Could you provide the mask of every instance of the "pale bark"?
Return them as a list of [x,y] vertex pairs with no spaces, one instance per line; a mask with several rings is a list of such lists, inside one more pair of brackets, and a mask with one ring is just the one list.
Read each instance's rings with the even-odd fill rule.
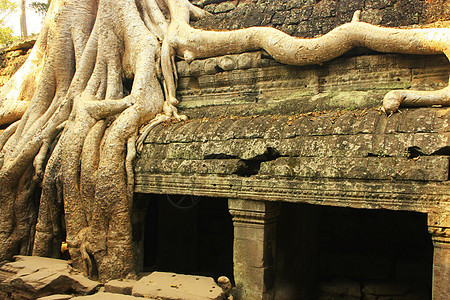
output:
[[20,1],[20,5],[21,13],[20,18],[21,36],[22,38],[28,36],[27,26],[26,15],[26,0],[22,0]]
[[[363,46],[382,52],[427,54],[448,53],[450,29],[404,29],[384,28],[360,22],[356,13],[353,22],[342,25],[324,36],[312,39],[293,38],[273,28],[258,27],[226,32],[206,31],[192,28],[189,24],[190,17],[198,18],[208,14],[184,0],[53,0],[51,4],[40,36],[27,62],[1,91],[0,124],[8,124],[20,119],[6,130],[0,138],[0,260],[9,259],[15,254],[30,254],[32,248],[35,255],[58,256],[60,243],[65,237],[75,266],[86,274],[103,280],[133,276],[134,272],[132,231],[130,219],[133,189],[133,158],[141,147],[146,134],[153,126],[170,118],[181,120],[186,117],[177,114],[178,101],[175,96],[177,77],[175,55],[189,61],[193,59],[263,49],[279,62],[295,65],[313,64],[332,59],[357,46]],[[385,110],[389,113],[397,110],[401,102],[412,105],[448,104],[448,88],[434,92],[394,91],[386,96]],[[42,190],[38,206],[33,199],[35,187],[42,180]],[[124,78],[133,79],[132,91],[124,91],[123,82]],[[144,133],[137,139],[138,129],[145,124]],[[64,238],[61,225],[65,219],[66,233]]]

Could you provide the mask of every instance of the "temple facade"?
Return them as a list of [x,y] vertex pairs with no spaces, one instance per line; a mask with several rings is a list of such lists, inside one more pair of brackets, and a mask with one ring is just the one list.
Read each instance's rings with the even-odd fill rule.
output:
[[[162,271],[218,277],[224,275],[230,278],[234,287],[234,299],[449,299],[450,292],[450,107],[401,108],[401,112],[388,117],[379,110],[384,94],[393,89],[435,90],[447,86],[450,70],[447,58],[443,55],[431,56],[384,54],[357,48],[343,56],[321,65],[298,67],[279,64],[263,51],[252,52],[177,63],[179,111],[188,116],[188,121],[161,123],[150,132],[135,162],[135,193],[133,221],[133,239],[137,245],[135,253],[136,269],[141,272]],[[214,16],[197,22],[194,26],[210,29],[235,29],[251,26],[272,26],[296,36],[311,37],[325,33],[350,19],[355,10],[362,9],[362,21],[385,26],[422,26],[431,22],[436,26],[448,26],[450,7],[445,1],[398,0],[374,1],[332,0],[276,1],[196,1]],[[0,79],[3,84],[11,72],[19,67],[33,43],[32,39],[3,52]]]
[[[166,263],[178,255],[179,271],[217,273],[216,265],[235,280],[237,299],[305,299],[345,295],[359,300],[387,296],[402,299],[427,299],[433,294],[433,299],[446,299],[448,294],[449,251],[449,145],[450,113],[448,108],[406,108],[388,118],[377,108],[386,90],[409,87],[427,89],[445,85],[450,69],[444,56],[407,56],[388,54],[364,53],[341,58],[321,66],[293,67],[279,64],[259,52],[254,52],[179,64],[181,108],[192,118],[185,122],[159,125],[150,133],[135,166],[136,188],[140,201],[150,201],[155,220],[148,230],[159,228],[153,236],[161,235],[154,253],[167,258],[153,260],[156,268],[177,268]],[[143,258],[153,246],[142,247]],[[163,242],[164,239],[181,239],[180,243]],[[202,222],[210,212],[214,217],[208,222]]]

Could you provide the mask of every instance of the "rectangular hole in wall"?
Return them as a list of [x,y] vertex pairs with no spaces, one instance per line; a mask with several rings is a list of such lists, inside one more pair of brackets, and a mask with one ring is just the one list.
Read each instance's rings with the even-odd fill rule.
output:
[[188,195],[160,195],[140,194],[135,197],[135,202],[141,204],[135,215],[141,214],[145,215],[137,227],[142,227],[142,244],[136,256],[141,262],[141,268],[144,272],[161,271],[209,276],[215,279],[223,275],[233,280],[233,229],[232,218],[228,210],[228,203],[226,198],[192,197]]
[[427,227],[427,214],[404,211],[369,210],[283,203],[278,224],[278,242],[276,285],[276,299],[377,299],[381,297],[409,299],[431,299],[433,247]]

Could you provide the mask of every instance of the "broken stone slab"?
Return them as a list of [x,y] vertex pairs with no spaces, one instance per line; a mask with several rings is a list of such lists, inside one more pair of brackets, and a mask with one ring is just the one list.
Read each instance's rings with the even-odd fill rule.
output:
[[133,286],[135,285],[137,281],[135,280],[129,280],[123,279],[125,280],[112,280],[105,283],[105,292],[110,293],[120,294],[127,295],[131,295]]
[[228,295],[212,278],[192,275],[184,275],[166,272],[153,272],[153,273],[140,279],[134,286],[132,292],[133,296],[166,300],[212,300],[227,299]]
[[35,256],[15,256],[15,262],[7,263],[0,268],[3,271],[11,273],[13,275],[0,283],[1,290],[13,293],[22,299],[34,299],[55,294],[61,294],[68,292],[75,294],[89,294],[95,292],[101,283],[88,279],[71,267],[67,261],[58,259],[47,258]]
[[73,297],[72,295],[64,294],[54,294],[49,296],[41,297],[35,300],[65,300],[72,299]]
[[84,296],[79,296],[71,298],[71,300],[133,300],[140,299],[142,300],[142,298],[132,296],[128,295],[110,293],[106,292],[101,292],[92,295]]

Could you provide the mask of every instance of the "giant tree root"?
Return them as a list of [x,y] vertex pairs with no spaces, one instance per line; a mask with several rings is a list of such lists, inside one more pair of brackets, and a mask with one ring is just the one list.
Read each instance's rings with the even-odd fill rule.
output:
[[[65,237],[75,267],[90,276],[102,280],[133,276],[135,271],[131,222],[131,213],[133,189],[133,159],[142,146],[146,135],[154,126],[171,118],[182,121],[185,117],[177,113],[175,55],[190,62],[194,59],[261,49],[265,50],[275,59],[285,64],[301,65],[318,63],[332,59],[357,46],[364,46],[378,51],[423,54],[449,53],[450,29],[407,29],[384,28],[360,22],[358,11],[351,22],[340,26],[323,36],[312,39],[293,38],[273,28],[256,27],[226,32],[205,31],[189,27],[189,19],[201,17],[209,14],[184,0],[53,0],[42,31],[33,53],[20,72],[22,80],[16,75],[12,80],[11,89],[4,88],[0,104],[0,124],[21,120],[9,126],[0,138],[0,260],[11,259],[14,254],[31,254],[55,257],[59,255],[59,246],[64,236],[61,222],[65,220]],[[411,105],[448,105],[448,88],[434,92],[394,91],[386,96],[384,107],[387,113],[395,112],[401,103]],[[35,188],[42,180],[42,190],[39,203],[34,200]],[[124,80],[133,82],[131,90],[124,86]],[[138,129],[145,125],[142,135],[137,139]]]

